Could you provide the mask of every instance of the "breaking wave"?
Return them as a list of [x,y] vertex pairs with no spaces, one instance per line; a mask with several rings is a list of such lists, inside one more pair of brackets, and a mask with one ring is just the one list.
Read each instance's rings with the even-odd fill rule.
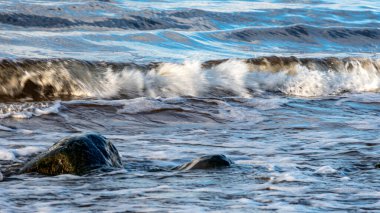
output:
[[281,93],[285,95],[308,97],[338,95],[342,93],[371,92],[380,92],[380,60],[368,58],[312,58],[278,57],[273,56],[259,58],[219,60],[202,62],[198,61],[186,61],[182,64],[170,63],[156,63],[146,64],[94,62],[70,59],[46,59],[4,60],[0,61],[0,98],[5,101],[32,100],[36,101],[61,99],[66,100],[84,98],[106,98],[119,99],[143,97],[172,97],[185,96],[208,97],[250,97],[266,93]]

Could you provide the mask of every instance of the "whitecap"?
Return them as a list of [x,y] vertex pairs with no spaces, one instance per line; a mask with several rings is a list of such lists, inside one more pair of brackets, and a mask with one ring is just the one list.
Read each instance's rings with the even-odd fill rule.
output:
[[319,168],[315,171],[315,173],[320,174],[332,174],[337,172],[338,171],[329,166],[323,166]]

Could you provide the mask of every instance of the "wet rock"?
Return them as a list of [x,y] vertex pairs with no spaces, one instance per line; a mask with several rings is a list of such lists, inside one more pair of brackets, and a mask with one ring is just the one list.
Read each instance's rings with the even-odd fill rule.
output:
[[87,134],[69,137],[64,138],[56,143],[45,152],[35,157],[21,169],[20,173],[30,173],[34,172],[47,175],[71,174],[82,175],[97,169],[116,168],[122,167],[121,159],[119,153],[112,143],[100,134],[91,133]]
[[194,160],[190,162],[174,168],[176,170],[184,170],[203,169],[213,169],[227,167],[231,166],[234,163],[224,155],[220,154],[218,155],[209,155],[203,156]]
[[0,171],[0,182],[3,181],[3,175]]
[[375,165],[375,168],[380,169],[380,163],[379,163]]

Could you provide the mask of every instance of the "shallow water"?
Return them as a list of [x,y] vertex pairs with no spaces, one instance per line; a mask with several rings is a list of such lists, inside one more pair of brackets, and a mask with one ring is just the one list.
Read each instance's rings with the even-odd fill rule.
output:
[[[380,211],[380,170],[375,168],[380,162],[380,63],[378,58],[380,35],[380,4],[373,1],[306,1],[300,3],[288,1],[110,1],[0,1],[0,55],[4,60],[0,61],[0,168],[4,175],[10,166],[21,164],[31,156],[46,149],[59,139],[73,134],[93,131],[103,134],[113,142],[121,154],[125,169],[86,176],[63,175],[52,177],[26,174],[7,177],[0,183],[0,212],[108,211],[113,212],[138,211],[146,212],[233,211],[239,212],[252,211],[306,212],[345,211],[373,212]],[[174,167],[206,154],[224,154],[236,163],[230,168],[218,170],[169,171],[161,169]]]

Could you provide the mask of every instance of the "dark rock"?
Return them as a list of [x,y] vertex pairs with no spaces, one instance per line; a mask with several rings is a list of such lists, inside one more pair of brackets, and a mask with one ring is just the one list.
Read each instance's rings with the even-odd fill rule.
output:
[[69,174],[82,175],[97,169],[110,168],[118,168],[122,167],[121,159],[119,153],[112,143],[100,134],[92,133],[64,138],[56,143],[45,152],[35,157],[21,169],[21,173],[29,173],[36,172],[41,174],[50,175]]
[[234,163],[224,155],[218,154],[220,155],[209,155],[203,156],[194,160],[190,162],[174,168],[176,170],[184,170],[203,169],[213,169],[227,167],[231,166]]
[[379,163],[375,165],[375,168],[380,169],[380,163]]

